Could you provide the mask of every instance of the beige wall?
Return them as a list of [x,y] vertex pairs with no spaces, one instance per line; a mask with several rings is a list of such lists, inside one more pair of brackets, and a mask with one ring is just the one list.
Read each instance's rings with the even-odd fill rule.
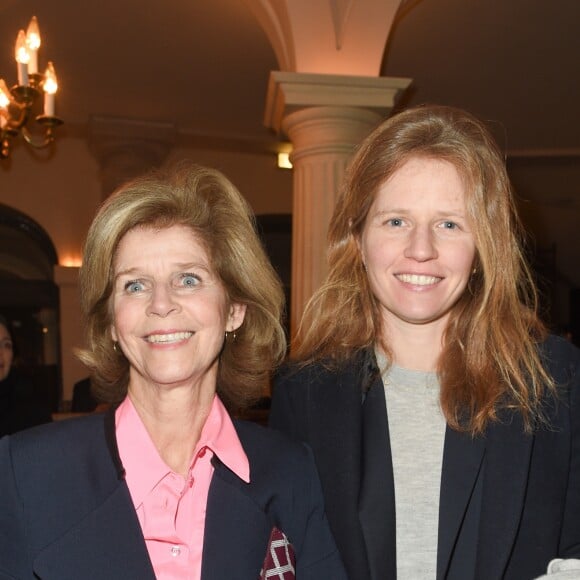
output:
[[256,214],[277,213],[292,213],[292,171],[277,168],[275,155],[239,153],[235,152],[225,152],[213,150],[207,151],[196,149],[177,149],[169,155],[168,163],[186,158],[200,164],[209,166],[220,170],[232,181],[251,204]]
[[63,138],[58,140],[58,146],[53,157],[48,160],[38,160],[33,157],[28,149],[21,146],[15,147],[11,158],[0,163],[0,201],[25,213],[36,221],[47,231],[55,246],[61,261],[71,256],[80,257],[80,248],[92,215],[100,200],[100,187],[98,181],[98,168],[84,141],[79,139]]

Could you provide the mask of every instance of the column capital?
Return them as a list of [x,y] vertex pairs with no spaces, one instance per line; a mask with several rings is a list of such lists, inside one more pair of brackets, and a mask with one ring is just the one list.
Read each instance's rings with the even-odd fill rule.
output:
[[303,158],[313,155],[326,154],[336,154],[350,156],[354,148],[380,123],[382,116],[375,110],[352,107],[327,107],[309,107],[297,110],[284,116],[281,128],[283,133],[288,136],[292,144],[291,162],[295,165]]
[[343,107],[368,109],[384,117],[388,115],[406,89],[410,86],[412,79],[396,77],[380,77],[272,71],[269,80],[264,124],[279,133],[283,131],[283,120],[287,115],[308,107]]

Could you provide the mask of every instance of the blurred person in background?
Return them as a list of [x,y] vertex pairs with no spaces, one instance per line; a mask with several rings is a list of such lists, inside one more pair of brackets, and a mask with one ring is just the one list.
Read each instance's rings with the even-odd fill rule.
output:
[[52,421],[51,410],[36,390],[32,381],[17,369],[15,363],[15,346],[9,323],[4,316],[0,315],[0,437],[34,426]]
[[580,577],[580,351],[563,338],[549,335],[537,314],[536,289],[522,250],[523,236],[503,157],[484,124],[465,111],[450,107],[426,106],[406,110],[382,123],[362,144],[353,159],[329,228],[329,273],[307,308],[295,355],[296,364],[280,374],[274,388],[270,424],[311,444],[323,486],[329,522],[351,580],[467,580],[529,580],[549,570],[552,579]]

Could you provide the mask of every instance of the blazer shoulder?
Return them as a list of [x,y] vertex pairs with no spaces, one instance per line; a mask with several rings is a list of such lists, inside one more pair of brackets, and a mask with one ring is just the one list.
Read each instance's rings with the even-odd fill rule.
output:
[[[90,487],[94,486],[109,489],[109,483],[118,482],[118,469],[111,452],[106,431],[106,420],[104,414],[95,414],[84,417],[62,420],[19,432],[7,438],[6,444],[9,448],[10,459],[16,480],[23,491],[37,497],[44,494],[46,498],[61,494],[63,489],[77,489],[78,493],[91,482]],[[38,493],[38,481],[43,481],[43,494]],[[50,478],[45,476],[50,472]]]
[[339,383],[345,381],[349,383],[360,382],[368,375],[374,373],[376,366],[374,354],[371,349],[362,349],[344,361],[336,363],[332,361],[322,360],[306,364],[290,362],[281,367],[274,377],[274,385],[290,385],[294,387],[303,385],[310,386],[321,386]]
[[61,420],[39,426],[16,433],[11,436],[11,446],[16,454],[37,454],[50,453],[51,449],[59,450],[63,453],[79,452],[92,442],[102,442],[105,435],[105,415],[96,413],[90,415]]
[[556,385],[577,390],[580,389],[580,349],[570,342],[562,337],[553,335],[549,335],[545,341],[540,346],[540,351],[547,371],[552,377]]
[[104,414],[94,414],[62,420],[39,426],[16,433],[11,436],[11,446],[22,453],[38,451],[44,452],[53,447],[62,447],[74,449],[76,447],[85,445],[87,440],[99,438],[104,433],[105,419]]
[[302,385],[318,384],[327,382],[337,376],[337,371],[332,369],[321,362],[317,362],[305,365],[297,362],[289,362],[284,365],[275,373],[274,380],[274,385],[291,385],[295,386]]
[[553,361],[556,363],[567,361],[573,364],[580,365],[580,349],[571,342],[563,337],[555,335],[549,335],[540,346],[541,352],[546,359],[548,364]]
[[275,472],[288,472],[308,465],[311,460],[311,453],[305,444],[299,442],[282,432],[247,421],[235,420],[234,424],[241,442],[250,462],[251,469],[254,473],[258,469],[262,472],[262,465]]
[[[251,483],[247,491],[251,495],[264,498],[289,494],[294,495],[300,490],[308,490],[318,479],[312,451],[309,445],[292,437],[284,432],[243,421],[236,421],[235,425],[241,442],[250,464],[250,475]],[[229,480],[237,479],[234,475],[230,475]]]

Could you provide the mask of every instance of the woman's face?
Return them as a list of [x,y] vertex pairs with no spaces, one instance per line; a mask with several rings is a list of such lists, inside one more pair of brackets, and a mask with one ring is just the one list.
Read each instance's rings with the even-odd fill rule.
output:
[[472,272],[476,251],[473,233],[467,216],[464,185],[455,167],[447,161],[418,157],[409,159],[380,187],[367,217],[360,241],[360,248],[372,291],[380,304],[385,328],[403,325],[438,325],[444,330],[451,309],[463,294]]
[[148,385],[165,388],[202,385],[215,390],[219,354],[223,344],[225,331],[233,331],[243,323],[245,306],[238,304],[228,305],[225,291],[211,266],[207,252],[189,228],[177,225],[162,229],[140,227],[130,231],[121,239],[114,262],[113,318],[112,339],[117,342],[130,363],[130,375],[129,390]]
[[12,339],[8,330],[3,324],[0,324],[0,381],[4,381],[10,372],[13,360],[13,346]]

